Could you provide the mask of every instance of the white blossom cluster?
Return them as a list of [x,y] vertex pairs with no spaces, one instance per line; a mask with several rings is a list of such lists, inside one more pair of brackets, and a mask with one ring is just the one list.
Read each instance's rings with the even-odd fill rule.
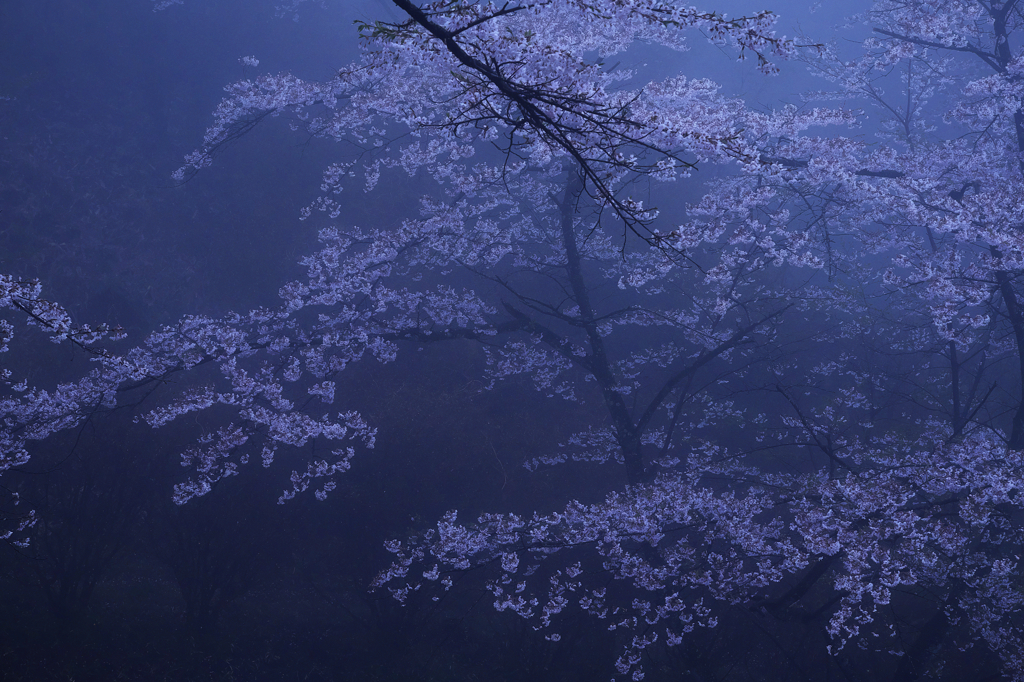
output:
[[[324,175],[324,196],[310,207],[338,215],[338,204],[331,197],[358,177],[368,190],[377,184],[382,168],[400,168],[411,175],[422,169],[447,183],[447,164],[475,156],[478,142],[489,142],[505,150],[513,162],[543,167],[559,162],[583,166],[587,191],[633,228],[643,230],[657,216],[634,198],[618,196],[623,184],[639,173],[663,181],[686,176],[698,161],[757,158],[743,131],[742,104],[717,94],[717,85],[707,80],[676,77],[638,87],[626,84],[634,75],[628,70],[605,69],[603,62],[641,40],[683,50],[685,28],[701,29],[711,40],[757,56],[761,70],[775,70],[770,58],[789,56],[795,49],[791,40],[774,36],[770,11],[734,18],[658,0],[619,1],[598,3],[558,0],[512,6],[496,2],[435,3],[422,8],[405,0],[394,3],[412,18],[404,23],[377,22],[360,27],[366,42],[363,59],[322,84],[306,81],[289,74],[267,75],[231,84],[200,149],[190,155],[175,177],[182,179],[210,163],[218,149],[266,117],[292,112],[316,135],[353,142],[378,154],[368,154],[361,170],[350,163],[332,165]],[[400,126],[408,131],[407,141],[390,143]]]

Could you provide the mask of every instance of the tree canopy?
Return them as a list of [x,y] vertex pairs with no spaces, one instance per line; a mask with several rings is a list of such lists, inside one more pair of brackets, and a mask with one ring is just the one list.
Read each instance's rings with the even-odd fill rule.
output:
[[[361,23],[362,58],[321,83],[273,73],[231,83],[201,146],[175,176],[182,181],[213,164],[224,147],[267,119],[286,115],[298,129],[339,142],[340,159],[324,170],[320,196],[302,214],[330,219],[301,279],[283,285],[279,306],[214,317],[185,317],[126,352],[92,351],[95,370],[52,391],[29,385],[14,366],[1,369],[0,472],[26,463],[31,443],[76,426],[94,412],[138,403],[141,421],[156,429],[202,411],[218,423],[181,455],[191,474],[174,489],[183,505],[260,462],[269,468],[280,450],[311,445],[309,462],[291,473],[280,502],[309,490],[321,500],[375,439],[375,431],[338,388],[351,364],[373,358],[386,364],[415,347],[472,341],[486,357],[481,386],[525,377],[545,400],[578,401],[594,419],[551,452],[523,453],[528,469],[578,465],[605,468],[612,488],[536,510],[495,510],[467,520],[454,511],[409,537],[386,539],[395,561],[374,582],[403,602],[420,594],[436,601],[480,574],[497,611],[510,611],[557,643],[567,618],[582,616],[617,635],[615,672],[639,681],[659,658],[697,633],[754,619],[780,629],[809,627],[823,669],[864,669],[883,658],[897,679],[912,679],[943,660],[934,650],[984,649],[1009,679],[1023,679],[1020,494],[1024,462],[1024,312],[1021,308],[1024,118],[1019,81],[1021,12],[1016,1],[877,2],[863,18],[873,32],[852,58],[837,45],[776,37],[771,12],[736,18],[651,0],[549,0],[534,3],[394,0],[404,19]],[[692,28],[771,73],[775,59],[802,59],[830,84],[804,105],[759,112],[695,73],[654,81],[607,63],[641,43],[681,51]],[[0,278],[0,352],[14,339],[14,320],[27,320],[57,340],[97,349],[110,328],[74,327],[63,309],[42,299],[38,284]],[[425,184],[418,214],[392,219],[386,210],[388,187],[406,177]],[[338,195],[360,189],[382,205],[380,225],[351,225]],[[670,193],[715,164],[729,167],[679,208]],[[153,405],[149,395],[173,377],[193,374],[195,382]],[[10,539],[33,521],[11,509]]]

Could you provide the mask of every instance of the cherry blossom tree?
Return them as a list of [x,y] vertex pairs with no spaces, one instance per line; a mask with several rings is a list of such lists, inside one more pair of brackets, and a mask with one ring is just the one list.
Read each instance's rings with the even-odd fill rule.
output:
[[[177,176],[184,180],[259,122],[287,113],[302,128],[356,151],[325,170],[321,197],[304,211],[342,220],[349,183],[371,193],[401,172],[430,182],[418,216],[366,228],[342,223],[321,231],[322,248],[304,260],[307,277],[283,286],[281,306],[218,318],[185,318],[123,354],[98,353],[88,377],[50,392],[31,388],[7,372],[2,444],[7,469],[25,459],[25,443],[74,426],[94,410],[136,404],[140,419],[156,429],[203,410],[222,423],[181,455],[192,475],[174,491],[183,504],[258,460],[268,467],[282,448],[309,449],[307,467],[294,470],[282,501],[312,487],[323,498],[373,431],[335,390],[341,371],[361,358],[393,359],[403,347],[470,339],[488,353],[489,383],[524,374],[548,397],[596,403],[605,417],[551,451],[525,457],[533,469],[574,461],[607,466],[617,484],[612,494],[527,514],[487,513],[467,523],[453,511],[418,536],[389,541],[396,562],[375,581],[402,601],[419,592],[441,600],[463,574],[485,574],[494,609],[516,613],[556,642],[565,618],[577,613],[620,635],[616,672],[638,681],[658,646],[678,647],[697,629],[719,627],[740,611],[781,623],[811,623],[836,665],[855,656],[886,659],[897,680],[920,674],[936,646],[952,651],[982,643],[1013,679],[1023,679],[1019,554],[1024,320],[1018,302],[1022,121],[1015,52],[1017,3],[879,2],[866,18],[877,33],[855,60],[817,49],[808,57],[837,87],[845,108],[753,112],[706,80],[679,76],[638,86],[638,75],[604,66],[639,41],[681,50],[685,28],[696,28],[756,59],[763,70],[796,48],[773,34],[769,12],[736,19],[650,0],[552,0],[533,4],[395,1],[408,20],[362,24],[363,58],[324,83],[272,74],[231,84],[204,141]],[[640,187],[668,188],[711,163],[735,164],[736,174],[713,184],[679,216],[644,206]],[[29,286],[9,281],[0,305],[28,316],[57,338],[85,345],[97,332],[72,327]],[[871,142],[843,127],[862,119],[883,136]],[[187,372],[195,382],[168,397],[166,383]],[[876,106],[874,118],[846,110],[861,101]]]
[[[879,3],[865,16],[875,35],[853,60],[841,58],[836,47],[813,54],[810,62],[839,87],[826,97],[867,106],[866,122],[882,142],[848,137],[765,137],[758,180],[787,195],[825,242],[831,273],[841,284],[844,272],[856,275],[848,285],[868,315],[857,331],[892,357],[903,356],[900,373],[849,374],[860,386],[841,403],[876,413],[880,404],[903,403],[899,420],[882,439],[869,433],[854,437],[848,427],[836,428],[841,405],[809,410],[787,395],[797,416],[790,425],[807,433],[807,442],[849,472],[840,477],[849,486],[868,472],[898,472],[894,481],[915,491],[910,498],[918,520],[956,515],[960,523],[930,531],[931,543],[901,559],[916,581],[931,573],[916,589],[905,583],[894,593],[918,594],[931,589],[931,616],[916,631],[916,641],[905,648],[895,674],[903,680],[921,673],[929,648],[950,647],[964,626],[1001,656],[1007,673],[1021,677],[1018,572],[1020,540],[1016,515],[1019,474],[1015,460],[1021,446],[1021,345],[1019,300],[1021,102],[1013,87],[1021,15],[1017,3]],[[827,571],[846,576],[834,583],[846,593],[837,612],[849,614],[849,596],[868,593],[852,584],[879,584],[847,557],[826,553]],[[937,545],[954,551],[939,574],[912,563]],[[892,438],[917,421],[917,443],[909,449]],[[924,484],[908,466],[946,472]],[[976,501],[992,494],[994,504],[977,517]],[[958,474],[984,462],[972,483]],[[955,527],[962,540],[950,545],[944,533]],[[872,593],[873,611],[892,597]],[[866,565],[885,566],[875,554]],[[852,237],[857,250],[842,253]],[[819,508],[832,519],[838,510]],[[833,459],[842,450],[854,457]]]
[[[424,218],[385,229],[324,231],[325,249],[307,260],[309,279],[283,288],[284,307],[221,319],[187,318],[152,335],[143,345],[121,356],[102,356],[89,378],[51,393],[37,391],[8,405],[10,431],[18,432],[31,422],[45,425],[23,437],[37,439],[77,423],[91,410],[111,408],[129,394],[146,396],[177,373],[214,365],[220,374],[209,387],[193,389],[141,416],[154,428],[200,410],[226,408],[237,417],[182,454],[196,475],[175,492],[180,503],[206,492],[257,454],[267,466],[280,445],[303,447],[309,440],[372,440],[372,432],[352,412],[330,417],[313,406],[334,401],[333,376],[368,352],[386,361],[402,341],[509,337],[493,350],[494,378],[528,372],[542,389],[574,398],[580,378],[595,380],[612,424],[569,437],[579,459],[621,461],[628,484],[646,484],[673,455],[673,432],[693,407],[701,414],[733,358],[763,352],[789,305],[754,276],[775,264],[813,262],[800,236],[774,226],[747,225],[720,249],[717,240],[733,228],[713,204],[689,229],[660,233],[650,228],[657,215],[627,193],[640,176],[664,182],[686,175],[699,162],[756,159],[742,131],[742,105],[718,95],[714,83],[680,77],[634,89],[622,87],[632,74],[604,69],[602,60],[642,39],[678,49],[683,46],[680,29],[694,25],[756,57],[770,71],[767,53],[786,54],[792,45],[770,34],[771,14],[737,19],[649,2],[598,7],[557,2],[530,6],[438,4],[425,9],[407,3],[408,23],[364,25],[365,60],[323,85],[278,75],[232,86],[202,149],[189,159],[192,169],[205,165],[217,149],[268,115],[292,110],[315,132],[367,147],[362,179],[371,190],[383,171],[426,169],[449,199],[425,199]],[[470,272],[515,297],[497,306],[475,292],[444,285],[425,291],[391,284],[416,271],[455,268]],[[349,447],[311,463],[306,473],[294,472],[291,495],[324,478],[317,495],[326,495],[354,452]],[[603,337],[630,329],[661,327],[671,332],[662,348],[612,356]],[[355,172],[347,161],[327,169],[323,198],[313,207],[337,216],[341,206],[332,198]],[[564,300],[541,300],[513,279],[523,272],[538,280],[560,281]],[[591,299],[604,281],[628,291],[614,307],[600,306]],[[663,300],[680,293],[686,304],[640,303],[639,294]],[[654,244],[616,243],[626,228]],[[414,142],[388,144],[398,127],[406,127]],[[636,378],[652,370],[661,375],[654,390]],[[639,410],[625,397],[647,391]],[[600,225],[606,213],[620,220],[607,230]],[[297,385],[305,399],[288,394],[288,384]],[[483,159],[472,166],[460,162],[475,155]],[[567,454],[538,459],[549,464]]]
[[[918,333],[882,336],[891,351],[931,349],[948,367],[937,374],[924,359],[907,377],[945,377],[950,391],[938,396],[948,420],[925,418],[911,399],[900,417],[921,426],[914,435],[871,432],[876,425],[855,415],[878,409],[863,388],[898,394],[907,384],[860,376],[837,363],[816,370],[820,376],[846,375],[831,398],[814,407],[804,406],[779,385],[777,391],[793,410],[775,429],[779,444],[818,450],[821,476],[780,478],[760,467],[735,466],[736,454],[718,456],[731,464],[719,471],[713,457],[696,468],[696,487],[660,492],[668,477],[641,486],[633,475],[627,492],[597,506],[572,506],[553,516],[486,516],[466,527],[449,517],[421,540],[391,546],[400,559],[379,581],[410,580],[394,590],[400,599],[423,583],[486,564],[502,565],[501,576],[491,583],[496,608],[512,610],[548,629],[558,612],[576,605],[600,618],[615,616],[633,637],[618,665],[620,673],[638,675],[641,652],[659,637],[673,643],[695,620],[691,613],[677,620],[683,604],[703,603],[703,598],[793,605],[827,575],[837,595],[818,610],[830,611],[827,628],[839,647],[874,627],[895,632],[898,624],[878,614],[896,592],[940,594],[933,619],[943,626],[921,629],[914,645],[900,651],[899,676],[911,674],[928,642],[941,641],[950,624],[963,617],[971,637],[985,641],[1011,672],[1019,670],[1019,634],[1013,626],[1020,605],[1013,584],[1020,541],[1016,525],[1008,520],[1018,480],[1016,421],[1004,432],[992,388],[979,390],[990,356],[1007,353],[1006,324],[1013,330],[1016,305],[1004,253],[1015,252],[1016,228],[994,236],[994,224],[1015,225],[1015,202],[1004,172],[1016,162],[1020,149],[997,140],[990,154],[979,153],[979,144],[999,129],[994,114],[976,123],[977,102],[956,104],[944,120],[947,126],[974,122],[979,133],[937,142],[921,138],[931,126],[918,120],[928,96],[951,77],[943,65],[928,61],[923,78],[908,66],[907,103],[902,110],[883,100],[870,73],[890,70],[894,60],[907,58],[908,46],[940,48],[932,37],[910,38],[882,25],[877,31],[897,44],[868,43],[868,58],[833,72],[892,113],[886,132],[894,144],[872,147],[854,138],[818,139],[784,130],[789,111],[762,121],[744,118],[758,165],[749,176],[716,191],[705,201],[721,211],[724,197],[754,196],[734,214],[765,212],[779,219],[787,207],[802,203],[804,234],[820,233],[821,258],[835,277],[858,275],[848,288],[888,286],[898,295],[921,288],[938,337],[918,326]],[[589,571],[579,564],[549,569],[533,584],[516,576],[522,557],[538,560],[558,551],[596,545],[601,569]],[[591,573],[613,576],[664,600],[611,607],[581,577]],[[725,524],[714,490],[699,484],[711,475],[742,482],[727,489],[755,506],[742,514],[751,525],[738,529]],[[872,281],[865,258],[845,258],[832,234],[851,226],[861,248],[880,253],[899,247],[904,252]],[[879,4],[871,19],[925,25],[932,6],[902,4],[897,8]],[[948,45],[999,66],[998,47],[1009,42],[996,34],[990,55],[982,43],[952,38]],[[965,196],[981,196],[980,169],[999,187],[975,205],[989,220],[964,215]],[[987,15],[998,34],[1014,9],[1009,5],[976,12],[973,37]],[[657,501],[656,509],[631,525],[623,506],[635,508],[646,494]],[[671,233],[680,253],[695,232],[687,225]],[[684,543],[659,545],[670,529],[685,536]],[[711,572],[723,546],[734,563]],[[690,552],[695,532],[703,532],[704,553]],[[964,85],[969,96],[980,91],[977,79]],[[683,500],[704,500],[696,515]],[[413,564],[424,566],[422,577],[409,578]],[[768,424],[775,415],[759,413],[753,421]],[[901,277],[900,268],[917,267],[916,276]],[[679,589],[695,590],[690,599],[679,601]],[[1003,205],[1000,220],[991,220],[992,207]],[[1003,113],[1002,126],[1012,132],[1011,117]],[[1019,383],[996,397],[1011,398]],[[956,509],[957,524],[948,519],[950,504]],[[711,624],[714,610],[697,613]],[[961,266],[965,245],[972,264]],[[523,577],[538,575],[532,562]],[[806,119],[826,120],[818,111]]]

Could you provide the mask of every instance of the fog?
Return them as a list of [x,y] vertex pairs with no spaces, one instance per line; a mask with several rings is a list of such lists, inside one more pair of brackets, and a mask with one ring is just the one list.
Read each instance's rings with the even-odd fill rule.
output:
[[[126,335],[91,346],[71,331],[50,344],[40,308],[4,301],[0,323],[20,326],[0,364],[0,445],[27,453],[15,466],[0,458],[4,495],[0,552],[0,678],[12,680],[597,680],[817,680],[1003,679],[1010,657],[965,624],[977,615],[957,600],[1009,604],[998,616],[1018,620],[1019,572],[992,586],[1019,549],[1019,520],[1015,455],[992,454],[1018,433],[1019,362],[1010,303],[1019,268],[965,278],[986,283],[954,300],[946,328],[932,319],[947,291],[918,273],[961,257],[924,262],[960,237],[943,223],[991,185],[950,165],[928,186],[888,189],[929,164],[917,158],[898,168],[853,165],[813,186],[806,152],[761,174],[723,156],[670,183],[640,172],[613,191],[660,210],[648,223],[609,208],[591,176],[524,165],[490,184],[439,178],[435,162],[385,168],[375,191],[363,192],[361,177],[336,196],[320,186],[331,163],[372,164],[414,139],[400,124],[361,139],[321,134],[344,104],[383,82],[365,82],[337,102],[269,116],[214,150],[211,164],[179,181],[172,176],[202,144],[229,84],[279,72],[326,84],[361,57],[356,22],[402,22],[408,17],[388,0],[278,3],[274,0],[188,0],[155,12],[149,0],[5,0],[0,6],[0,274],[39,284],[75,325],[110,325]],[[834,87],[808,69],[817,43],[853,57],[871,31],[856,16],[871,4],[724,1],[700,7],[732,17],[772,10],[779,36],[798,37],[797,58],[775,61],[777,75],[759,73],[756,59],[689,30],[687,51],[637,43],[604,65],[634,72],[627,89],[678,75],[713,81],[752,111],[849,105],[861,116],[860,126],[821,126],[815,134],[864,141],[868,159],[881,126],[855,95],[822,103],[806,94]],[[831,532],[831,495],[852,544],[880,528],[869,551],[827,549],[833,538],[794,541],[808,517]],[[1019,255],[1008,238],[985,243],[986,233],[963,246],[964,262],[989,264]],[[527,148],[475,140],[474,162],[501,164]],[[27,412],[37,390],[66,395],[67,416]],[[947,454],[953,493],[932,480],[924,451]],[[832,614],[846,608],[864,637],[842,648]],[[874,221],[857,191],[899,214]],[[967,498],[981,510],[951,530]],[[338,202],[335,212],[307,210],[326,194]],[[877,245],[902,220],[911,236]],[[744,230],[751,225],[777,231],[758,242]],[[913,224],[908,206],[941,216]],[[780,134],[759,148],[784,149],[793,141]]]

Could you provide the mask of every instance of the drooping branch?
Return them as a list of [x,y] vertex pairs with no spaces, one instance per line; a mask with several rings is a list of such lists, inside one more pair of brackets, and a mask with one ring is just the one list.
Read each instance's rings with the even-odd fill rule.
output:
[[[682,157],[681,152],[649,139],[653,132],[651,121],[641,121],[631,116],[630,111],[635,101],[606,101],[582,93],[519,80],[508,72],[522,66],[517,60],[507,63],[475,56],[456,39],[470,26],[449,30],[437,23],[429,13],[410,0],[393,0],[395,4],[432,36],[463,66],[476,73],[507,102],[509,106],[483,105],[490,98],[484,95],[476,105],[486,109],[484,116],[500,120],[510,127],[509,152],[515,144],[514,135],[527,131],[568,154],[583,177],[585,190],[603,206],[610,208],[629,230],[647,240],[652,239],[649,226],[653,216],[636,201],[621,197],[613,182],[621,174],[651,175],[662,171],[665,164],[682,168],[695,168],[695,163]],[[757,38],[781,51],[784,41],[759,34],[753,27],[761,17],[726,20],[714,14],[702,14],[690,9],[687,22],[675,19],[669,14],[655,18],[658,24],[679,26],[704,22],[713,26],[713,33],[724,35],[732,33],[745,35],[739,41],[742,49],[754,49],[763,63],[767,60],[754,46]],[[692,130],[677,134],[740,160],[749,160],[738,133],[718,134]],[[471,27],[530,7],[505,5],[501,10],[470,22]],[[631,149],[654,155],[659,161],[647,164],[636,158]],[[585,143],[586,138],[597,135],[600,139],[600,144]],[[474,117],[468,120],[478,126],[484,118]]]

